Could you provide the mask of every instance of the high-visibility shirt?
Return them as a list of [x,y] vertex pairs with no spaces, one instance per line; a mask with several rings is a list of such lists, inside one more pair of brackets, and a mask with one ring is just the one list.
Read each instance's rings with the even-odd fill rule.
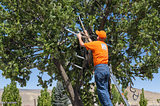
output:
[[94,66],[98,65],[99,64],[108,64],[108,47],[106,43],[102,41],[92,41],[94,42],[84,43],[84,44],[87,50],[92,50],[93,58]]

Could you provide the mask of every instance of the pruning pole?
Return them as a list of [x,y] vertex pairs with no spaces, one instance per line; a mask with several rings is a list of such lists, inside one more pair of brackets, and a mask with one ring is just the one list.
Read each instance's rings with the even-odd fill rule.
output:
[[[75,35],[76,35],[78,34],[70,30],[65,28],[65,30]],[[82,38],[87,38],[84,36],[82,36]]]
[[66,30],[71,33],[75,35],[76,35],[78,34],[70,30],[65,28],[65,30]]
[[82,28],[84,32],[85,35],[85,29],[80,17],[79,15],[79,18]]
[[81,25],[83,29],[84,32],[85,30],[85,29],[80,17],[79,15],[79,18]]

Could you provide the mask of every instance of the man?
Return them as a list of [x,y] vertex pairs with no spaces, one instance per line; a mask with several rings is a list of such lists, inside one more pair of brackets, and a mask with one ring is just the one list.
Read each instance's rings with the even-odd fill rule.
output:
[[87,50],[92,50],[94,66],[95,74],[95,80],[97,88],[98,96],[98,97],[100,101],[103,106],[113,106],[111,100],[110,101],[110,96],[108,90],[108,85],[110,74],[108,66],[108,47],[106,43],[104,41],[106,38],[106,32],[102,30],[100,31],[96,31],[97,37],[97,41],[92,41],[89,37],[87,31],[85,31],[85,35],[88,37],[89,43],[84,43],[81,38],[81,33],[78,33],[77,36],[79,40],[80,46],[82,47],[86,47]]

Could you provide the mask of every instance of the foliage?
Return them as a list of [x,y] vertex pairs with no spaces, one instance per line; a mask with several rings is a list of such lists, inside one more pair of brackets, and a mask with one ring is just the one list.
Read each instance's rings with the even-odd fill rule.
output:
[[[0,15],[1,13],[0,22],[0,68],[3,72],[3,76],[13,79],[19,82],[22,86],[26,86],[26,82],[29,81],[31,72],[30,69],[35,68],[39,69],[43,76],[43,72],[47,72],[50,77],[50,79],[44,81],[40,75],[36,76],[39,78],[38,83],[44,88],[51,84],[53,80],[58,80],[63,82],[69,94],[72,104],[74,100],[78,99],[78,105],[81,106],[81,100],[79,100],[80,91],[81,81],[88,86],[92,84],[90,82],[92,73],[91,69],[85,72],[84,82],[81,75],[78,74],[82,71],[69,64],[72,62],[81,66],[83,61],[74,57],[74,53],[81,55],[76,37],[66,31],[65,32],[65,27],[77,33],[77,30],[82,31],[82,29],[78,27],[80,24],[78,18],[80,14],[85,27],[93,39],[95,30],[100,29],[107,31],[107,38],[105,42],[109,45],[109,54],[113,68],[113,73],[121,84],[125,87],[137,77],[139,77],[143,80],[148,79],[153,80],[153,73],[158,73],[158,69],[160,66],[160,27],[160,16],[159,8],[160,2],[156,0],[84,0],[25,0],[27,1],[19,0],[0,0]],[[87,90],[84,90],[87,95]]]
[[94,90],[94,84],[90,86],[88,85],[90,84],[86,85],[88,84],[84,84],[81,88],[80,92],[83,103],[84,106],[93,106],[94,104],[94,96],[95,94],[93,90]]
[[99,100],[97,91],[97,87],[95,87],[94,92],[95,98],[95,102],[98,106],[102,106],[102,105]]
[[63,84],[62,83],[58,81],[57,84],[56,88],[53,90],[52,91],[52,97],[53,95],[52,100],[53,98],[52,102],[52,106],[69,106],[70,102],[68,96],[65,94],[64,93],[65,89],[64,91]]
[[53,105],[55,98],[55,89],[57,88],[53,87],[51,95],[51,105]]
[[[121,102],[125,105],[126,105],[118,90],[116,89],[114,84],[112,84],[112,86],[111,93],[113,97],[112,102],[114,106],[118,101],[119,105]],[[128,100],[127,94],[129,93],[126,91],[125,92],[123,87],[122,90],[122,92],[125,94],[123,96]]]
[[147,104],[148,100],[146,99],[145,98],[144,93],[144,89],[142,87],[142,93],[140,95],[140,101],[139,102],[140,106],[147,106]]
[[[2,99],[1,97],[2,102],[18,102],[15,104],[9,104],[9,106],[21,106],[22,102],[21,101],[21,97],[19,93],[19,89],[17,88],[16,83],[15,81],[11,81],[10,85],[7,84],[7,87],[4,87],[4,90],[2,94]],[[3,104],[3,106],[8,106],[8,104]]]
[[[127,94],[128,96],[128,91],[124,91],[124,88],[122,88],[122,92],[125,94],[123,95],[126,99],[127,101],[128,99]],[[121,102],[125,105],[123,106],[127,106],[126,105],[122,97],[120,95],[118,103],[120,104]]]
[[36,101],[38,101],[38,105],[36,106],[51,106],[51,99],[50,94],[51,93],[47,92],[47,88],[44,88],[44,90],[41,90],[41,96],[38,96],[38,100]]
[[160,99],[157,99],[157,102],[160,103]]
[[115,106],[115,104],[119,101],[120,97],[120,95],[116,88],[115,87],[114,83],[113,85],[112,83],[111,93],[113,97],[112,102],[113,105]]

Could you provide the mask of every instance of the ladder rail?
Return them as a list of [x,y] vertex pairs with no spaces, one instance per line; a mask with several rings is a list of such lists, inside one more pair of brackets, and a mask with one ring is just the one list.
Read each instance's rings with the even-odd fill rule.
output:
[[112,65],[110,63],[110,75],[112,79],[118,90],[121,95],[121,97],[122,97],[124,101],[127,106],[131,106],[130,105],[125,97],[122,95],[123,93],[118,84],[115,77],[112,72]]

